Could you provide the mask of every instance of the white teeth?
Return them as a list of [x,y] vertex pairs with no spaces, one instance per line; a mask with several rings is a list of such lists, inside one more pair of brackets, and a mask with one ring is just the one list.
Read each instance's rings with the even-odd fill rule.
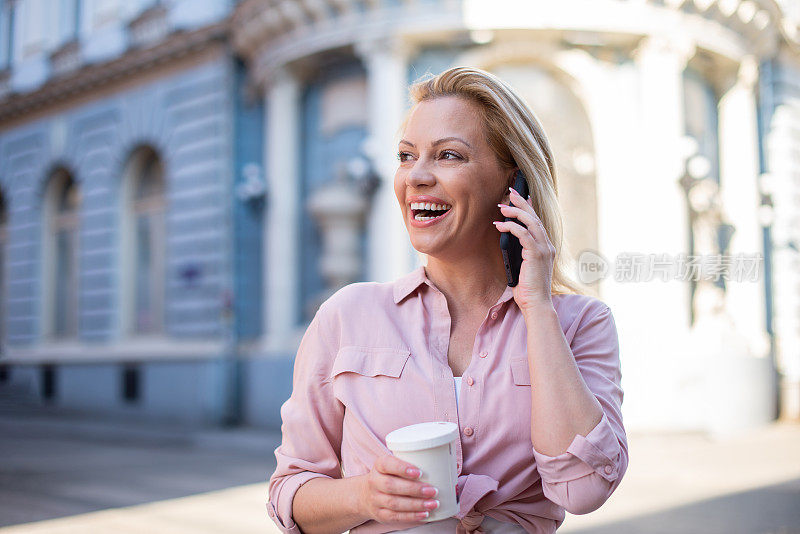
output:
[[441,217],[444,215],[434,216],[426,216],[418,215],[413,218],[418,221],[425,221]]
[[411,209],[414,210],[420,209],[427,210],[446,210],[451,208],[451,206],[446,204],[419,203],[411,203]]

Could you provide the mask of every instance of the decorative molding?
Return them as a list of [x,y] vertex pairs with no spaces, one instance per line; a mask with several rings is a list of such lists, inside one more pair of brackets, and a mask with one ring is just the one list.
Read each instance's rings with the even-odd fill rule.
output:
[[[245,0],[238,5],[231,18],[232,47],[247,60],[254,80],[263,85],[274,69],[328,50],[351,46],[358,42],[388,39],[387,44],[402,42],[407,35],[456,30],[462,25],[457,6],[444,10],[439,10],[436,17],[413,3],[390,4],[382,0],[376,0],[363,4],[362,9],[357,9],[354,0]],[[290,9],[287,4],[296,6]]]
[[151,45],[164,39],[169,34],[168,13],[167,7],[159,3],[152,6],[141,13],[128,23],[128,30],[132,47],[143,47]]
[[[434,18],[415,1],[393,2],[386,0],[371,0],[360,3],[361,10],[354,9],[354,0],[244,0],[236,8],[232,16],[232,44],[250,62],[256,80],[261,83],[275,67],[327,49],[355,44],[357,48],[362,48],[359,42],[369,42],[375,37],[413,39],[437,33],[464,30],[467,25],[464,15],[472,0],[439,0],[443,12]],[[782,39],[796,52],[800,53],[800,31],[795,22],[775,0],[641,0],[624,2],[607,0],[565,0],[549,13],[545,23],[549,29],[573,30],[580,29],[580,20],[575,18],[575,13],[585,13],[587,8],[607,13],[608,24],[604,25],[603,20],[593,21],[592,31],[606,34],[617,33],[640,37],[661,32],[668,33],[671,26],[685,21],[697,35],[692,38],[699,46],[724,55],[735,61],[748,54],[770,54]],[[632,16],[620,20],[617,15],[629,9]],[[513,11],[508,11],[511,23],[520,19]],[[721,39],[720,50],[713,49],[716,36]],[[494,7],[493,13],[500,18],[505,11]],[[608,2],[608,9],[604,11],[597,5]]]
[[73,39],[64,43],[50,55],[50,64],[53,77],[60,77],[71,73],[81,67],[81,52],[80,41]]
[[86,66],[61,77],[51,79],[40,88],[28,93],[12,93],[0,102],[0,124],[11,119],[30,113],[40,108],[67,100],[87,91],[95,89],[134,75],[153,67],[203,51],[216,42],[223,42],[228,38],[229,27],[228,20],[190,32],[177,32],[155,46],[144,49],[134,49],[111,61]]

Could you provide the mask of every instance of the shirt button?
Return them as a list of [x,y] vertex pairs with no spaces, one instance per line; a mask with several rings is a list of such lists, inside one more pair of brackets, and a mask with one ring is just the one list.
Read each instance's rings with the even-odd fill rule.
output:
[[495,311],[491,313],[491,317],[494,321],[495,320],[498,318],[498,313]]
[[605,473],[607,474],[611,474],[613,470],[613,467],[610,465],[606,465],[604,469]]
[[487,352],[481,352],[480,355],[481,358],[484,358],[488,356]]
[[469,386],[472,386],[474,382],[473,378],[471,376],[467,378],[467,382]]
[[470,436],[473,434],[473,430],[471,427],[468,427],[464,428],[464,434],[468,436]]

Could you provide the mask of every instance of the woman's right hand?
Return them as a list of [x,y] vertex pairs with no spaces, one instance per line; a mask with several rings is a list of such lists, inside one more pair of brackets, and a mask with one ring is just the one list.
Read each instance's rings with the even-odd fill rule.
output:
[[427,517],[430,511],[438,507],[438,503],[435,499],[437,491],[434,486],[417,480],[421,475],[420,470],[412,464],[401,460],[392,454],[386,454],[377,458],[371,471],[362,478],[360,501],[364,514],[380,523],[411,522],[421,521]]

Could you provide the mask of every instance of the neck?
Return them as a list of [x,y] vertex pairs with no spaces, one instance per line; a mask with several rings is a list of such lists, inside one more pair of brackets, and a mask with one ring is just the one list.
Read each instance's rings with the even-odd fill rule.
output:
[[495,304],[505,290],[507,281],[499,244],[491,254],[472,255],[460,258],[457,262],[446,261],[429,255],[425,272],[430,281],[445,295],[451,318],[466,316],[472,313],[483,312]]

